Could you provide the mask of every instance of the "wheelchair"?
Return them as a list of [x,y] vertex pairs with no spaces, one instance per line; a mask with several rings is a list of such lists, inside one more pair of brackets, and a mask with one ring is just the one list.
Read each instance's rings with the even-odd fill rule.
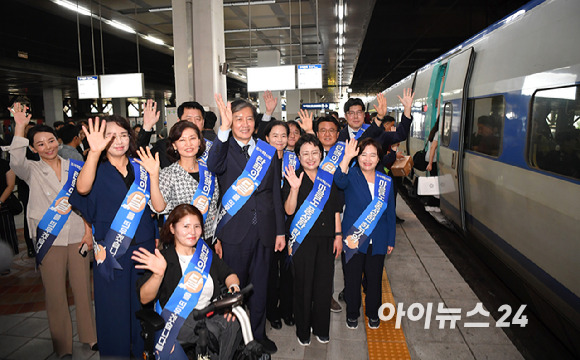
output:
[[[203,309],[199,310],[195,309],[191,312],[194,318],[197,322],[195,332],[198,337],[198,341],[194,344],[181,344],[185,353],[189,359],[200,360],[207,360],[216,358],[219,353],[218,341],[213,334],[209,332],[205,323],[205,319],[217,312],[230,311],[235,315],[240,324],[243,339],[243,343],[236,349],[233,359],[240,360],[270,360],[270,355],[264,352],[261,344],[254,340],[251,328],[250,320],[243,306],[244,298],[253,288],[251,283],[239,292],[232,294],[224,293],[213,302]],[[155,333],[162,329],[165,325],[163,318],[152,309],[148,308],[144,308],[135,313],[140,322],[142,327],[141,335],[144,339],[145,345],[143,355],[143,360],[155,360],[155,355],[154,349],[156,338]]]

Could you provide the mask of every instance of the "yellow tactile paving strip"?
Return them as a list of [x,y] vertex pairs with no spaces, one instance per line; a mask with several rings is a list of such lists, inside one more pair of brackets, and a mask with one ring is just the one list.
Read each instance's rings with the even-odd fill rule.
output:
[[[368,326],[368,319],[365,314],[365,323],[360,325],[365,326],[366,331],[369,356],[369,360],[409,360],[411,359],[404,333],[402,328],[395,329],[396,315],[390,321],[381,321],[379,329],[370,329]],[[388,302],[396,305],[392,293],[389,281],[385,270],[383,270],[382,300],[383,304]],[[364,315],[364,301],[365,295],[363,291],[362,297],[363,310]]]

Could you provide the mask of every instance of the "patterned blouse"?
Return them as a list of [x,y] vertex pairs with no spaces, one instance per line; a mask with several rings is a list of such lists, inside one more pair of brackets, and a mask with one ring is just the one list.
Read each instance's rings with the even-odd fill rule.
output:
[[[167,205],[165,209],[159,214],[168,214],[177,206],[185,203],[190,205],[199,183],[184,169],[176,162],[165,168],[161,169],[159,183],[161,193]],[[210,205],[204,228],[205,235],[205,239],[210,239],[214,236],[218,211],[219,191],[218,183],[216,177],[215,184],[215,190]]]

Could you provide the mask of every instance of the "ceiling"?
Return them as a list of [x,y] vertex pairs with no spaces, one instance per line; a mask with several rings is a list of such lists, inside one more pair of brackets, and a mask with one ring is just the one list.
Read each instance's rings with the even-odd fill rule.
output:
[[[404,1],[374,0],[258,0],[252,1],[224,0],[224,18],[226,57],[232,71],[243,74],[247,66],[257,66],[257,51],[279,49],[282,64],[323,64],[323,89],[318,94],[339,101],[339,89],[345,91],[349,85],[355,94],[370,94],[384,89],[469,37],[523,5],[524,0],[410,0]],[[75,76],[79,74],[137,72],[145,72],[147,96],[171,96],[173,91],[172,24],[171,0],[69,0],[93,13],[93,17],[78,15],[79,26],[77,30],[77,13],[58,4],[59,0],[3,0],[0,6],[6,16],[0,32],[0,94],[42,94],[42,87],[60,87],[66,96],[74,97],[76,93]],[[339,5],[343,3],[346,8],[343,19],[343,58],[339,61]],[[228,82],[228,91],[245,93],[245,84],[232,73]],[[119,30],[120,23],[132,28],[137,34]],[[79,57],[79,36],[81,44]]]

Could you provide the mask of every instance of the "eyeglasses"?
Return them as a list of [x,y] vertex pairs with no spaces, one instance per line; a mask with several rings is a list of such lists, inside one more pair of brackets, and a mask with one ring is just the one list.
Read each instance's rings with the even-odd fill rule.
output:
[[319,158],[321,153],[319,152],[321,151],[313,151],[309,153],[308,152],[302,153],[301,151],[300,156],[301,157],[305,158],[310,157]]
[[326,133],[330,134],[334,134],[339,131],[335,129],[320,129],[317,131],[323,134],[327,134]]
[[359,117],[363,115],[365,113],[362,111],[348,111],[346,114],[350,116],[354,116]]

